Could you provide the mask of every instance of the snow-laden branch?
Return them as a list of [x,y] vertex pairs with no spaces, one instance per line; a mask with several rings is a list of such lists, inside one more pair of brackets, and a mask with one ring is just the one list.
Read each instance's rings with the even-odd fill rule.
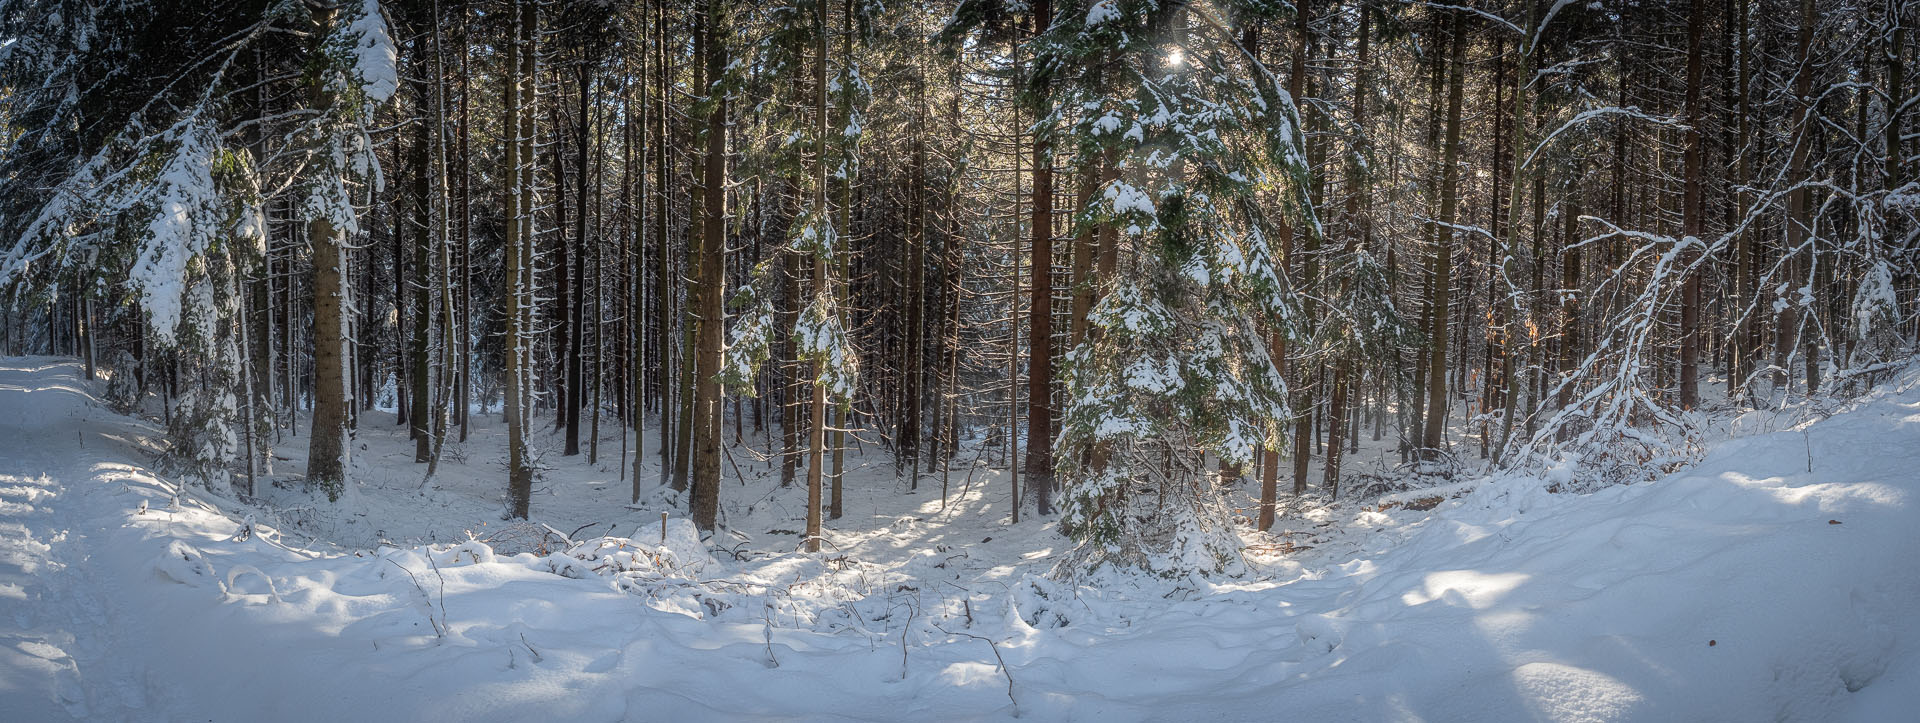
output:
[[1420,0],[1412,4],[1443,10],[1464,12],[1482,17],[1500,25],[1514,33],[1526,36],[1527,32],[1517,25],[1497,15],[1490,12],[1471,7]]
[[1559,135],[1592,119],[1612,115],[1622,115],[1660,125],[1664,125],[1685,131],[1690,127],[1673,117],[1653,115],[1640,110],[1636,107],[1626,107],[1610,106],[1581,112],[1544,137],[1528,155],[1520,168],[1527,169],[1539,153],[1547,147]]

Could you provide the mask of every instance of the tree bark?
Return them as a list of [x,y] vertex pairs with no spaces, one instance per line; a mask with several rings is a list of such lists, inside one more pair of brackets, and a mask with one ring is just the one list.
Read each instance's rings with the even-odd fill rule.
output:
[[709,0],[701,20],[706,26],[705,59],[710,109],[706,121],[701,188],[704,188],[702,248],[698,269],[699,284],[696,290],[697,343],[694,391],[692,482],[692,517],[701,530],[714,530],[717,523],[721,444],[722,391],[718,381],[723,345],[723,303],[726,263],[726,210],[727,98],[718,89],[728,64],[727,0]]
[[[331,501],[337,501],[346,488],[350,450],[347,440],[347,419],[352,401],[346,382],[348,358],[345,333],[348,290],[344,284],[346,239],[325,214],[307,220],[307,235],[313,251],[312,275],[314,358],[314,411],[309,447],[307,483],[323,490]],[[336,19],[337,9],[317,5],[310,7],[318,41],[323,43]],[[312,106],[322,114],[331,113],[335,98],[324,81],[316,79],[312,86]]]
[[572,240],[574,247],[571,253],[573,284],[569,300],[566,395],[562,412],[566,428],[563,455],[576,456],[580,451],[580,413],[585,401],[584,378],[585,374],[584,341],[587,326],[586,317],[587,268],[585,259],[589,245],[588,235],[590,168],[590,152],[593,130],[590,104],[593,91],[594,77],[589,59],[582,59],[577,69],[578,100],[576,126],[576,159],[575,168],[578,208]]
[[[1359,158],[1364,149],[1357,146],[1367,138],[1367,101],[1370,93],[1371,29],[1371,14],[1364,4],[1356,4],[1360,15],[1352,106],[1356,147],[1349,149],[1346,167],[1348,187],[1344,211],[1347,223],[1344,255],[1350,259],[1368,242],[1370,235],[1370,190]],[[1337,498],[1347,424],[1335,424],[1330,429],[1322,482],[1331,496]],[[1350,393],[1349,379],[1354,361],[1347,353],[1342,353],[1336,362],[1332,385],[1332,408],[1344,416]],[[1351,299],[1352,281],[1350,277],[1343,280],[1342,298]],[[1364,330],[1353,329],[1356,336]]]
[[[1294,496],[1303,496],[1307,491],[1309,466],[1314,446],[1314,422],[1318,379],[1312,379],[1304,368],[1299,368],[1291,386],[1293,419],[1292,470]],[[1290,57],[1289,92],[1296,99],[1316,94],[1315,85],[1311,83],[1308,72],[1309,52],[1314,46],[1311,29],[1313,8],[1310,0],[1300,0],[1295,18],[1295,44]],[[1322,144],[1311,141],[1312,131],[1325,121],[1324,114],[1308,110],[1309,104],[1302,103],[1301,122],[1307,125],[1304,133],[1312,196],[1317,207],[1320,198],[1318,164]],[[1317,283],[1320,235],[1307,228],[1302,240],[1303,252],[1297,261],[1302,285],[1312,289]],[[1310,295],[1303,304],[1304,325],[1313,326],[1317,305]],[[1289,251],[1287,262],[1296,262]]]
[[1457,216],[1459,172],[1458,162],[1461,134],[1461,110],[1464,98],[1463,77],[1465,43],[1462,14],[1456,11],[1452,17],[1445,144],[1443,154],[1440,220],[1435,231],[1436,242],[1429,271],[1431,285],[1429,289],[1432,324],[1427,390],[1427,406],[1422,445],[1429,460],[1442,449],[1447,413],[1447,358],[1452,230]]
[[[408,305],[411,323],[408,343],[410,400],[408,413],[410,438],[415,442],[415,463],[427,463],[431,458],[430,423],[432,378],[431,359],[431,311],[432,269],[430,253],[433,241],[434,212],[432,198],[430,146],[434,143],[432,129],[441,121],[422,112],[416,118],[409,150],[411,161],[411,251]],[[424,63],[417,60],[412,65],[412,84],[417,107],[424,109],[429,106],[433,86]],[[419,16],[423,10],[415,16],[422,31],[433,22],[431,18]]]
[[[1685,133],[1683,211],[1683,242],[1690,248],[1682,258],[1690,262],[1698,258],[1705,214],[1702,178],[1704,167],[1704,143],[1702,97],[1705,12],[1706,0],[1694,0],[1689,3],[1687,74],[1685,106],[1688,127]],[[1687,273],[1683,281],[1680,309],[1679,402],[1682,409],[1692,409],[1700,404],[1699,384],[1701,277],[1701,273]]]
[[[1803,334],[1803,314],[1812,310],[1803,307],[1800,289],[1813,286],[1811,279],[1807,278],[1811,217],[1811,190],[1800,185],[1789,192],[1785,252],[1793,257],[1790,263],[1784,265],[1788,270],[1785,286],[1789,297],[1777,316],[1776,363],[1780,368],[1776,375],[1777,385],[1790,386],[1791,366],[1795,344]],[[1813,70],[1811,52],[1812,35],[1816,20],[1814,0],[1801,0],[1793,96],[1796,100],[1796,122],[1786,182],[1796,184],[1806,180],[1810,151],[1815,135],[1813,127],[1816,108],[1810,96]],[[1806,366],[1807,391],[1810,395],[1818,389],[1818,366],[1809,353],[1801,362]],[[1813,341],[1805,342],[1809,352],[1814,350]]]
[[506,152],[506,171],[512,182],[506,197],[506,268],[510,277],[506,286],[507,326],[505,340],[506,401],[505,405],[509,453],[508,515],[521,519],[528,518],[532,485],[531,453],[528,436],[532,406],[532,336],[535,332],[532,215],[536,52],[537,4],[524,0],[516,0],[513,6],[515,30],[506,48],[505,128],[509,129]]
[[[1052,452],[1052,350],[1051,343],[1053,195],[1052,161],[1050,143],[1044,136],[1037,136],[1032,147],[1033,171],[1031,245],[1032,274],[1028,365],[1029,383],[1027,449],[1025,470],[1039,513],[1052,514],[1053,459]],[[1035,34],[1045,33],[1050,25],[1052,6],[1050,0],[1035,0],[1032,7]],[[1049,103],[1045,86],[1035,89],[1043,104]]]
[[[805,546],[808,552],[818,552],[820,548],[826,435],[825,431],[827,402],[825,384],[819,381],[824,371],[824,362],[816,361],[811,384],[809,446],[808,456]],[[814,32],[815,36],[814,91],[816,170],[813,204],[816,224],[832,217],[827,211],[827,189],[828,185],[827,96],[826,88],[828,57],[827,3],[815,2]],[[812,255],[812,293],[818,297],[833,293],[828,283],[826,255],[817,249]]]

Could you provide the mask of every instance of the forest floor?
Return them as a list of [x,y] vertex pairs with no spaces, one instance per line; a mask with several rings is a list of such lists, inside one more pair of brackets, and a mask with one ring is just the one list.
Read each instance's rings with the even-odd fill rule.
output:
[[[845,517],[829,525],[827,553],[796,553],[805,488],[781,486],[761,436],[730,449],[723,533],[704,546],[658,483],[657,455],[642,464],[646,495],[632,507],[611,428],[598,465],[548,452],[532,504],[536,526],[501,523],[503,475],[494,418],[476,414],[474,436],[428,481],[390,416],[370,412],[354,445],[356,487],[337,505],[300,491],[304,435],[276,447],[281,473],[262,478],[253,504],[182,487],[152,470],[162,431],[106,409],[69,359],[0,358],[0,720],[655,720],[727,718],[1147,720],[1896,720],[1920,704],[1920,373],[1913,369],[1840,409],[1716,415],[1704,460],[1658,481],[1580,495],[1548,493],[1546,480],[1496,475],[1454,485],[1433,505],[1386,505],[1371,493],[1292,509],[1273,535],[1248,531],[1250,574],[1240,579],[1162,581],[1112,577],[1070,589],[1043,577],[1070,546],[1047,517],[1010,524],[1010,485],[992,450],[966,446],[949,473],[923,474],[914,492],[883,453],[850,454]],[[1351,466],[1389,471],[1385,448],[1368,446]]]

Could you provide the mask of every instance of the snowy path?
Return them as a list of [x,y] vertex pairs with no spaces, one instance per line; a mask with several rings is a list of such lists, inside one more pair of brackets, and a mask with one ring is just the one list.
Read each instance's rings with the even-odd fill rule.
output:
[[123,607],[128,601],[111,597],[120,587],[103,583],[94,567],[96,535],[119,524],[123,512],[110,501],[123,486],[116,483],[138,435],[152,432],[100,408],[73,375],[72,365],[56,359],[12,359],[0,369],[0,611],[0,710],[18,709],[22,716],[1,716],[12,720],[117,717],[144,706],[143,692],[119,652],[116,636],[126,631]]
[[[599,720],[1004,718],[1017,713],[995,655],[1005,656],[1022,718],[1048,720],[1911,720],[1920,700],[1920,374],[1908,374],[1850,410],[1806,428],[1720,441],[1701,465],[1660,481],[1583,496],[1546,494],[1538,481],[1493,481],[1430,512],[1349,510],[1318,547],[1269,566],[1271,577],[1222,585],[1081,588],[1076,599],[1047,604],[1025,585],[981,584],[928,558],[863,591],[821,581],[830,561],[796,554],[710,568],[701,585],[632,587],[547,573],[541,560],[413,548],[346,554],[287,550],[270,534],[234,542],[235,522],[188,497],[177,506],[140,449],[157,430],[101,409],[62,360],[0,358],[0,720]],[[990,519],[978,523],[996,539],[975,549],[976,561],[1016,560],[1033,545],[1066,547],[1027,531],[1004,535]],[[764,588],[777,577],[782,595],[728,591]],[[971,545],[979,529],[944,532]]]

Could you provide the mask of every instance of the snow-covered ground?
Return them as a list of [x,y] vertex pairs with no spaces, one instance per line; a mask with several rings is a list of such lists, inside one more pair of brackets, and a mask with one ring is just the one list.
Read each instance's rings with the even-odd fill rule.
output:
[[[852,457],[847,517],[833,525],[826,554],[792,552],[804,490],[778,487],[777,473],[737,446],[724,495],[731,532],[704,547],[676,514],[661,528],[662,494],[629,509],[612,437],[602,466],[549,453],[534,516],[577,540],[545,543],[499,521],[501,474],[487,427],[433,480],[423,482],[402,437],[372,418],[356,442],[358,490],[338,507],[306,499],[285,473],[262,481],[260,509],[181,489],[149,470],[159,430],[105,410],[66,359],[0,358],[0,720],[700,720],[709,718],[1195,720],[1913,720],[1920,691],[1920,374],[1909,372],[1828,418],[1794,426],[1760,413],[1717,421],[1724,434],[1699,465],[1655,482],[1581,496],[1548,493],[1541,479],[1485,479],[1428,511],[1359,500],[1296,514],[1274,538],[1249,533],[1255,574],[1239,581],[1117,581],[1065,590],[1040,577],[1069,545],[1045,518],[1008,525],[1007,478],[960,454],[943,507],[938,472],[908,495],[881,454]],[[303,436],[276,450],[284,472],[299,470]]]

